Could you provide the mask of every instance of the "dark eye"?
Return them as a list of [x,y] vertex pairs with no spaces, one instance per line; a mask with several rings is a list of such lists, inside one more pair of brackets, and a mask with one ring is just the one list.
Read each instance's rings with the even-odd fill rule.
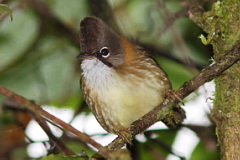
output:
[[107,47],[103,47],[100,51],[100,55],[101,54],[103,58],[107,58],[110,54],[109,49]]

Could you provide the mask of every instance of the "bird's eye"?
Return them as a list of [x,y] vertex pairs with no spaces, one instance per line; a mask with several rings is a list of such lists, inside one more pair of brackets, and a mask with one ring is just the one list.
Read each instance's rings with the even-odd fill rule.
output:
[[110,54],[109,49],[107,47],[103,47],[102,49],[101,47],[100,54],[101,54],[103,58],[107,58]]

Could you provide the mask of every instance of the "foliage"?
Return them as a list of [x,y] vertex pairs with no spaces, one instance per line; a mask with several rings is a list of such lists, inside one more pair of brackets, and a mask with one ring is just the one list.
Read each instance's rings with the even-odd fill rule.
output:
[[13,20],[12,11],[8,6],[4,4],[0,4],[0,20],[1,20],[4,14],[5,13],[9,14],[7,15],[11,18],[11,22]]
[[87,157],[75,156],[69,156],[55,155],[51,155],[41,158],[41,160],[87,160],[88,158]]

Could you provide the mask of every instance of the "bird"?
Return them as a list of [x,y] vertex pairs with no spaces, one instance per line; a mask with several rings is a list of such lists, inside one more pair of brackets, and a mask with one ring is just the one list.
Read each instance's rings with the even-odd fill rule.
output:
[[80,23],[80,48],[81,52],[77,57],[81,62],[80,66],[82,73],[81,72],[80,84],[84,99],[99,123],[106,131],[117,135],[125,139],[124,133],[131,124],[146,114],[162,102],[165,98],[167,93],[171,88],[171,84],[167,74],[145,49],[124,37],[119,34],[111,28],[106,25],[101,19],[93,16],[89,16],[84,18]]

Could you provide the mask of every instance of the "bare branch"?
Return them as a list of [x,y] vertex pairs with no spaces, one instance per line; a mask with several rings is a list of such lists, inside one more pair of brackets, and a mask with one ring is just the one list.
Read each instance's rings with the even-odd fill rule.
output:
[[17,103],[22,107],[28,110],[36,115],[39,115],[45,119],[49,120],[55,123],[60,126],[65,130],[70,132],[77,136],[80,140],[85,142],[86,143],[91,145],[99,150],[104,156],[109,157],[110,151],[108,151],[108,149],[104,147],[92,139],[87,135],[75,129],[75,128],[61,120],[54,116],[50,114],[44,110],[38,105],[31,101],[26,99],[23,97],[9,90],[2,86],[0,86],[0,94],[1,94],[9,98]]
[[14,111],[21,111],[27,114],[28,113],[30,113],[31,117],[37,121],[38,123],[48,136],[51,142],[56,146],[66,155],[73,155],[74,153],[66,147],[62,140],[59,138],[55,137],[55,135],[53,135],[50,129],[50,128],[45,120],[40,116],[35,114],[24,108],[23,108],[16,103],[10,100],[8,100],[3,103],[3,108],[10,109]]

